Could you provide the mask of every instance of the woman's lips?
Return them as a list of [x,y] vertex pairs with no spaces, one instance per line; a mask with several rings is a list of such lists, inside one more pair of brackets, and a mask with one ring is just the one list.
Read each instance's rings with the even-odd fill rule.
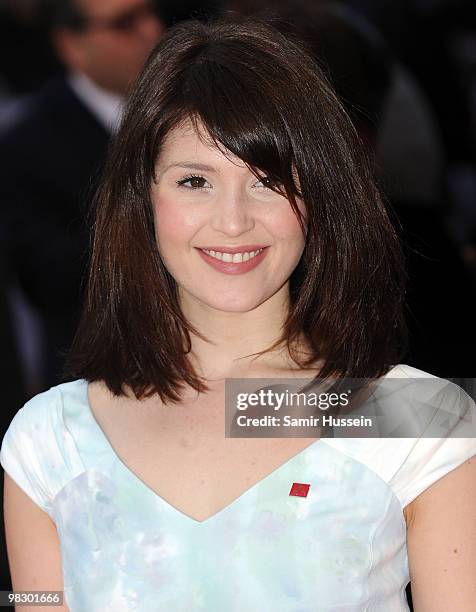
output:
[[245,262],[240,263],[226,262],[221,261],[209,255],[200,249],[197,250],[204,261],[219,272],[234,275],[246,273],[258,266],[266,255],[268,247],[264,247],[262,251],[259,254]]

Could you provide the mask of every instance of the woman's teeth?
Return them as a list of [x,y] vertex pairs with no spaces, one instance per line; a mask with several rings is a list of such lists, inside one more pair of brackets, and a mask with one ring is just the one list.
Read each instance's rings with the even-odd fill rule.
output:
[[236,254],[225,253],[210,251],[203,249],[202,250],[209,255],[214,258],[224,262],[238,263],[242,263],[247,261],[251,259],[261,252],[264,249],[262,248],[252,252],[234,253]]

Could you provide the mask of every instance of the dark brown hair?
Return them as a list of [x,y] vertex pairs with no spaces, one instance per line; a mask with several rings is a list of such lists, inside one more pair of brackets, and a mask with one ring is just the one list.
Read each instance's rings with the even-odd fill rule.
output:
[[[400,244],[372,177],[356,131],[317,64],[298,42],[257,20],[232,16],[208,23],[191,20],[169,30],[150,57],[128,100],[125,115],[112,147],[94,211],[94,234],[85,302],[78,329],[66,361],[65,376],[104,381],[115,395],[121,395],[126,383],[139,399],[157,393],[163,401],[180,401],[179,389],[186,383],[201,393],[209,389],[186,358],[191,349],[190,332],[206,340],[185,318],[178,303],[175,280],[166,269],[157,251],[150,191],[156,162],[165,136],[186,118],[204,125],[214,144],[240,158],[253,172],[269,175],[285,194],[301,222],[295,197],[302,197],[307,211],[306,244],[300,261],[290,278],[290,308],[282,338],[267,351],[285,344],[300,367],[306,368],[321,358],[325,363],[318,376],[378,377],[399,361],[406,344],[406,328],[403,316],[405,271]],[[311,353],[305,361],[293,354],[293,341],[304,332]],[[293,168],[298,172],[299,190],[294,181]]]

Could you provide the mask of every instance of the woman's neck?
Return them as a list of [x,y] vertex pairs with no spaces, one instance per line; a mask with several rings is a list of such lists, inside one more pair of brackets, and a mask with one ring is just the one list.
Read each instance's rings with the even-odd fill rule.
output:
[[208,380],[219,380],[232,376],[249,375],[254,372],[292,367],[292,361],[285,343],[278,348],[261,356],[254,355],[266,349],[280,338],[289,306],[289,297],[287,293],[279,290],[276,294],[252,310],[244,312],[219,311],[189,296],[184,296],[181,301],[182,310],[188,321],[211,342],[207,342],[191,334],[192,349],[188,357],[199,375]]

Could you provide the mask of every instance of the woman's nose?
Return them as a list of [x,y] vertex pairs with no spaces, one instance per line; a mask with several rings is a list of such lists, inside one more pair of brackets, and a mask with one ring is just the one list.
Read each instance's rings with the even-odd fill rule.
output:
[[246,194],[241,192],[230,192],[221,196],[217,200],[211,222],[213,229],[228,235],[239,235],[252,229],[255,223],[252,206],[250,199]]

